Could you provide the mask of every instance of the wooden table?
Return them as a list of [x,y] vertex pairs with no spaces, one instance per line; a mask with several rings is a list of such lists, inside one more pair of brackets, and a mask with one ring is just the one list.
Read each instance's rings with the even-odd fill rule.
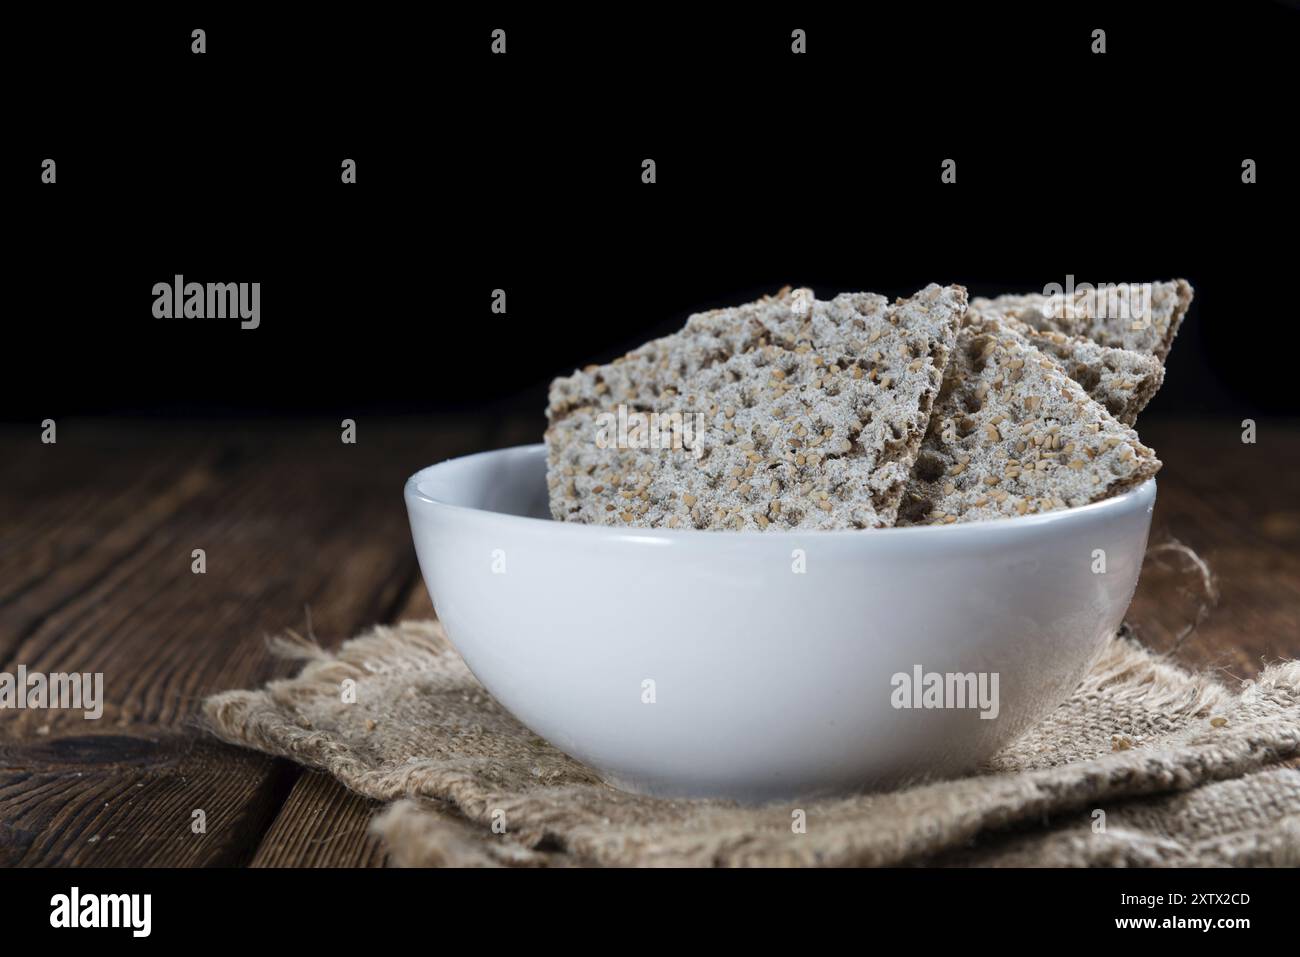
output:
[[[403,480],[417,468],[451,455],[538,440],[544,421],[538,417],[444,417],[358,421],[358,442],[344,445],[337,421],[210,423],[60,420],[56,445],[41,444],[38,425],[0,427],[0,670],[104,672],[106,705],[103,719],[87,722],[78,711],[0,711],[0,865],[197,865],[312,866],[381,865],[385,855],[366,829],[375,806],[314,771],[212,741],[196,725],[200,700],[218,690],[254,686],[291,671],[267,652],[265,637],[287,629],[307,630],[329,648],[368,625],[433,614],[410,542],[401,491]],[[1251,677],[1267,661],[1300,655],[1300,507],[1295,492],[1300,466],[1300,423],[1260,421],[1257,445],[1243,445],[1234,422],[1143,421],[1142,435],[1165,459],[1151,542],[1172,536],[1199,552],[1216,575],[1219,604],[1192,633],[1182,636],[1204,596],[1178,553],[1164,552],[1169,570],[1150,560],[1130,615],[1144,639],[1191,665],[1221,669],[1226,677]],[[192,551],[205,549],[206,573],[192,572]],[[193,811],[206,814],[206,833],[192,832]]]

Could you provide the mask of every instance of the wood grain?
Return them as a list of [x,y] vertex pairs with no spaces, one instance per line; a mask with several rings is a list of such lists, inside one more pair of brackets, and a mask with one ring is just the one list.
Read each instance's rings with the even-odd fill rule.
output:
[[221,866],[249,862],[297,772],[290,764],[240,749],[225,747],[198,734],[136,731],[127,733],[69,734],[21,743],[0,742],[0,866],[50,865],[105,866]]
[[301,866],[316,867],[384,866],[386,854],[379,840],[368,831],[371,816],[382,807],[380,803],[350,792],[327,774],[311,771],[298,777],[292,790],[253,858],[252,866],[263,867]]
[[[1175,552],[1150,553],[1128,618],[1149,646],[1173,652],[1176,659],[1191,666],[1219,669],[1226,680],[1252,678],[1269,662],[1300,657],[1300,509],[1296,476],[1300,474],[1300,423],[1261,422],[1255,445],[1243,444],[1238,421],[1170,422],[1140,423],[1143,440],[1158,452],[1165,464],[1158,478],[1158,498],[1151,531],[1151,547],[1176,540],[1201,556],[1212,574],[1217,601],[1210,602],[1192,563]],[[1204,619],[1178,646],[1178,640],[1204,604],[1212,604]]]
[[[483,447],[489,430],[477,420],[459,420],[434,430],[361,421],[356,445],[343,445],[336,422],[179,428],[146,423],[61,424],[58,445],[43,447],[33,435],[7,431],[0,439],[0,497],[8,519],[0,536],[0,654],[4,670],[103,672],[106,703],[102,720],[88,721],[77,711],[0,712],[0,738],[6,749],[0,784],[0,859],[23,864],[117,864],[130,847],[143,864],[247,863],[293,789],[297,768],[207,740],[194,720],[203,697],[218,690],[256,685],[290,670],[267,653],[265,637],[291,626],[305,631],[307,608],[315,637],[329,647],[374,622],[391,620],[419,580],[400,490],[407,475],[427,463]],[[146,771],[111,759],[117,750],[132,754],[162,748]],[[97,756],[66,771],[42,757],[64,751]],[[210,824],[203,841],[192,841],[189,813],[204,808]],[[206,574],[191,572],[193,548],[206,549]],[[113,839],[88,840],[113,824]],[[125,449],[135,467],[117,464]]]

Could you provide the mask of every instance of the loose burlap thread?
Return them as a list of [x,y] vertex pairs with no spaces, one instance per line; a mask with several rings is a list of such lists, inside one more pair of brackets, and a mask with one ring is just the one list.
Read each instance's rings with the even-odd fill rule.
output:
[[[355,792],[390,804],[372,822],[396,864],[419,866],[619,866],[1086,865],[1185,866],[1300,865],[1300,770],[1278,765],[1300,755],[1300,661],[1270,665],[1258,678],[1233,691],[1210,676],[1190,672],[1147,650],[1125,632],[1107,641],[1077,690],[1056,711],[1004,749],[979,774],[892,791],[753,808],[725,802],[657,799],[620,792],[522,726],[483,689],[448,642],[438,621],[418,621],[374,628],[330,653],[299,637],[275,640],[276,653],[306,662],[298,675],[258,690],[221,692],[205,701],[205,717],[219,738],[327,771]],[[355,681],[355,703],[343,702],[343,680]],[[791,826],[794,810],[803,810],[804,829]]]

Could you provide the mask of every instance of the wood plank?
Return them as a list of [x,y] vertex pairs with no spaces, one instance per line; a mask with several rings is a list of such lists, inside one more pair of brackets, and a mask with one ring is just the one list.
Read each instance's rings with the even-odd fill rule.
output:
[[[1209,566],[1220,599],[1196,629],[1183,639],[1174,657],[1190,666],[1222,669],[1226,680],[1254,677],[1270,661],[1300,657],[1300,516],[1297,506],[1294,475],[1300,474],[1300,426],[1286,421],[1261,421],[1256,445],[1243,445],[1239,422],[1158,420],[1139,423],[1143,437],[1164,459],[1151,535],[1152,546],[1175,539],[1193,549]],[[1160,650],[1173,651],[1186,627],[1195,620],[1204,595],[1192,563],[1173,552],[1150,556],[1129,614],[1143,641]]]
[[[105,524],[94,531],[113,546],[92,550],[80,561],[76,580],[85,590],[41,589],[0,612],[0,630],[18,637],[5,661],[10,669],[20,663],[35,671],[78,670],[104,673],[108,701],[104,721],[171,727],[194,715],[200,697],[224,688],[252,686],[281,671],[266,651],[264,637],[290,627],[302,628],[308,607],[316,635],[325,643],[338,643],[363,625],[387,619],[415,583],[416,566],[400,490],[405,477],[425,455],[454,454],[477,445],[468,434],[455,435],[440,451],[420,452],[426,437],[401,429],[373,443],[369,452],[341,446],[332,430],[323,436],[297,433],[233,434],[222,443],[223,467],[184,498],[184,506],[130,547],[117,548],[117,527]],[[22,733],[43,725],[80,727],[79,715],[26,711],[0,723],[0,733]],[[191,573],[191,549],[206,549],[207,574]]]
[[327,774],[311,770],[299,776],[290,795],[260,845],[252,862],[255,867],[321,867],[384,866],[386,854],[379,839],[368,831],[371,818],[382,806],[381,802],[368,799],[349,791]]
[[[0,718],[0,738],[17,748],[34,741],[102,739],[110,749],[137,735],[179,734],[184,741],[200,738],[193,719],[203,696],[224,688],[254,686],[289,669],[268,655],[263,636],[303,624],[304,608],[310,606],[315,634],[325,645],[336,643],[368,623],[391,618],[417,578],[401,494],[403,479],[425,463],[481,447],[484,429],[473,421],[418,432],[404,423],[361,422],[357,446],[342,446],[334,422],[290,429],[264,426],[211,429],[217,452],[196,465],[198,480],[162,505],[139,504],[155,524],[133,524],[124,535],[119,515],[89,516],[91,545],[54,587],[42,585],[2,608],[0,627],[10,640],[7,668],[23,663],[32,671],[85,671],[105,673],[105,717],[90,728],[79,713],[10,711]],[[219,859],[251,858],[297,772],[263,758],[205,741],[175,758],[172,776],[145,776],[134,803],[157,807],[170,800],[177,776],[186,782],[186,802],[220,808],[222,818],[243,820],[248,846],[223,846]],[[100,808],[119,797],[124,771],[104,759],[51,787],[48,776],[28,774],[21,760],[13,760],[0,793],[0,820],[22,819],[72,833],[87,832],[99,822]],[[76,848],[43,832],[23,843],[22,863],[98,863],[118,860],[118,846],[155,848],[151,863],[187,863],[197,859],[186,846],[169,843],[174,820],[147,815],[126,819],[125,845],[103,841]],[[156,450],[185,439],[150,424]],[[190,549],[207,550],[207,574],[190,571]],[[148,446],[135,452],[147,468]]]
[[[138,550],[168,519],[214,483],[210,466],[217,450],[184,435],[133,466],[124,468],[124,459],[97,435],[82,446],[49,452],[8,432],[2,441],[4,470],[0,483],[0,510],[7,516],[0,541],[0,661],[5,660],[31,626],[93,584],[106,570]],[[64,447],[74,440],[64,429]]]
[[[249,860],[297,771],[290,764],[183,732],[72,735],[0,744],[0,867],[56,864],[67,866],[199,866],[243,864]],[[203,833],[196,833],[194,811],[203,811]]]

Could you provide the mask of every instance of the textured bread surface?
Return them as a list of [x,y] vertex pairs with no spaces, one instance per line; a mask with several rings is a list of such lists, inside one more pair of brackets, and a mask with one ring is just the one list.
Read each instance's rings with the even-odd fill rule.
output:
[[948,524],[1029,514],[1085,504],[1120,493],[1152,477],[1161,466],[1154,453],[1140,442],[1137,433],[1117,420],[1067,375],[1058,361],[1035,347],[1027,338],[987,313],[973,314],[962,328],[907,488],[898,524]]
[[[932,285],[908,299],[893,302],[872,293],[844,294],[822,303],[808,289],[786,290],[753,303],[693,315],[681,332],[651,342],[606,365],[592,366],[552,383],[548,407],[548,484],[551,512],[557,519],[617,526],[750,530],[809,528],[830,529],[892,526],[967,306],[964,288]],[[646,429],[625,428],[627,442],[611,434],[620,406],[626,419],[640,413],[679,417],[686,427],[646,448]]]
[[[1079,290],[1070,295],[1061,294],[1050,296],[1039,294],[1005,295],[993,299],[977,298],[971,302],[972,311],[987,314],[1011,316],[1037,329],[1090,339],[1099,345],[1153,355],[1163,363],[1193,298],[1193,289],[1184,279],[1165,282],[1117,285],[1108,293]],[[1149,310],[1143,300],[1144,290],[1150,289]]]
[[972,305],[967,321],[999,320],[1005,328],[1020,335],[1030,344],[1057,361],[1065,373],[1081,385],[1091,398],[1101,404],[1121,423],[1131,426],[1158,390],[1164,379],[1164,365],[1156,356],[1127,349],[1104,346],[1084,337],[1047,330],[1039,330],[1014,317],[992,311],[986,306],[978,310]]

